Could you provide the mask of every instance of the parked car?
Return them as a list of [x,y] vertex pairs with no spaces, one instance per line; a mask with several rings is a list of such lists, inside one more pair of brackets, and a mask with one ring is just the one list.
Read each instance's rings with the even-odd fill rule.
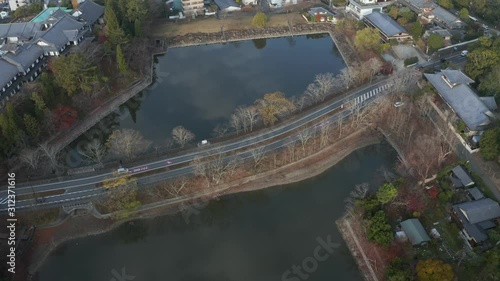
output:
[[400,107],[404,105],[404,102],[399,101],[395,103],[394,102],[394,107],[397,107],[395,108]]
[[467,57],[468,52],[469,51],[465,50],[461,52],[461,56],[465,57],[466,55]]

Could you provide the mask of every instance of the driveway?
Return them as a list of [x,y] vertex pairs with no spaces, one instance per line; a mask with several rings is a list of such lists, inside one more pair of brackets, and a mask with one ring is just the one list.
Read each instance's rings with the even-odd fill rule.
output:
[[398,45],[396,46],[392,46],[392,49],[394,53],[397,57],[398,58],[402,60],[407,59],[413,57],[417,57],[419,61],[419,63],[423,63],[427,61],[427,57],[426,59],[423,54],[416,49],[417,48],[410,45]]

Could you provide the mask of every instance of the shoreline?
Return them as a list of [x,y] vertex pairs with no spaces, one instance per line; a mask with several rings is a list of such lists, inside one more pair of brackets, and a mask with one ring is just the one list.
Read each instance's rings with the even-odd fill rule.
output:
[[[224,191],[220,196],[234,194],[244,192],[249,192],[297,182],[317,176],[334,166],[346,157],[357,150],[372,145],[380,144],[383,140],[383,136],[378,132],[370,128],[366,128],[357,131],[334,143],[324,149],[297,162],[266,172],[243,179],[243,181],[233,184]],[[123,224],[132,221],[140,219],[150,219],[155,217],[175,214],[183,210],[179,207],[179,203],[174,203],[168,206],[160,207],[155,210],[150,210],[143,214],[121,220],[115,221],[107,219],[102,219],[83,217],[72,217],[64,221],[59,225],[47,228],[39,228],[48,232],[55,231],[60,228],[71,228],[68,234],[64,235],[60,238],[54,238],[49,242],[35,241],[31,256],[36,261],[29,264],[26,268],[28,273],[32,275],[36,274],[45,261],[48,256],[61,245],[69,241],[86,237],[99,235],[111,231]],[[91,221],[94,229],[73,229],[72,225],[77,227],[79,219],[85,222]],[[295,170],[291,173],[285,173],[291,168]],[[339,151],[334,151],[340,146],[342,146]],[[354,142],[349,140],[358,137]],[[274,178],[269,176],[274,174]]]

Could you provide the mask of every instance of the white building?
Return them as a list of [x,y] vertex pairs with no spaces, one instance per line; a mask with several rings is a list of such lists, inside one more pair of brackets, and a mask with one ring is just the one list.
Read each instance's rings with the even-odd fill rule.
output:
[[30,3],[29,0],[9,0],[9,6],[11,11],[15,11],[18,7],[24,6]]
[[349,0],[347,5],[346,7],[346,11],[349,12],[355,16],[360,20],[363,20],[364,16],[371,14],[373,12],[377,12],[382,13],[382,9],[386,6],[390,5],[394,2],[378,2],[375,0]]
[[279,8],[283,7],[287,5],[291,5],[299,3],[298,2],[298,0],[269,0],[270,7],[273,8]]

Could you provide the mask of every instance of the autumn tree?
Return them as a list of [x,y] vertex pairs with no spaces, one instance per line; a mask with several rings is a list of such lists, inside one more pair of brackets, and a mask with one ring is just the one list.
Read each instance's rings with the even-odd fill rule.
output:
[[380,36],[378,30],[373,28],[368,27],[363,29],[356,32],[356,36],[354,44],[356,48],[359,52],[365,52],[369,50],[373,50],[380,53],[388,48],[388,45],[381,43]]
[[126,157],[127,159],[131,159],[136,156],[146,151],[150,147],[151,142],[145,139],[139,132],[132,129],[120,129],[112,132],[107,141],[106,145],[111,153],[118,157]]
[[273,125],[281,117],[292,112],[296,109],[295,105],[289,100],[285,97],[283,93],[279,92],[275,92],[271,93],[265,94],[263,98],[256,101],[260,116],[266,126],[269,125]]
[[117,45],[116,50],[116,59],[119,71],[122,73],[127,73],[128,71],[128,65],[123,54],[122,49],[120,45]]
[[114,212],[121,211],[118,215],[119,218],[125,218],[129,216],[132,211],[138,208],[141,204],[137,197],[137,190],[138,186],[137,179],[128,175],[113,174],[113,177],[104,180],[102,187],[108,191],[107,196],[108,195],[103,203],[110,212]]
[[419,261],[416,267],[417,275],[419,281],[450,281],[454,280],[455,276],[452,268],[450,264],[445,263],[441,260],[429,259]]
[[190,142],[195,139],[195,134],[181,126],[178,126],[173,129],[171,134],[174,141],[182,147],[186,144]]
[[376,195],[376,197],[380,204],[386,204],[392,201],[397,195],[397,188],[391,183],[385,183],[377,190]]
[[91,91],[95,85],[99,83],[100,79],[99,78],[97,67],[80,53],[74,53],[66,56],[61,56],[53,60],[52,61],[52,68],[56,82],[61,88],[65,89],[70,96],[74,94],[80,89],[86,92]]
[[259,27],[264,27],[267,25],[268,19],[267,15],[261,12],[259,12],[254,16],[252,21],[252,25]]

